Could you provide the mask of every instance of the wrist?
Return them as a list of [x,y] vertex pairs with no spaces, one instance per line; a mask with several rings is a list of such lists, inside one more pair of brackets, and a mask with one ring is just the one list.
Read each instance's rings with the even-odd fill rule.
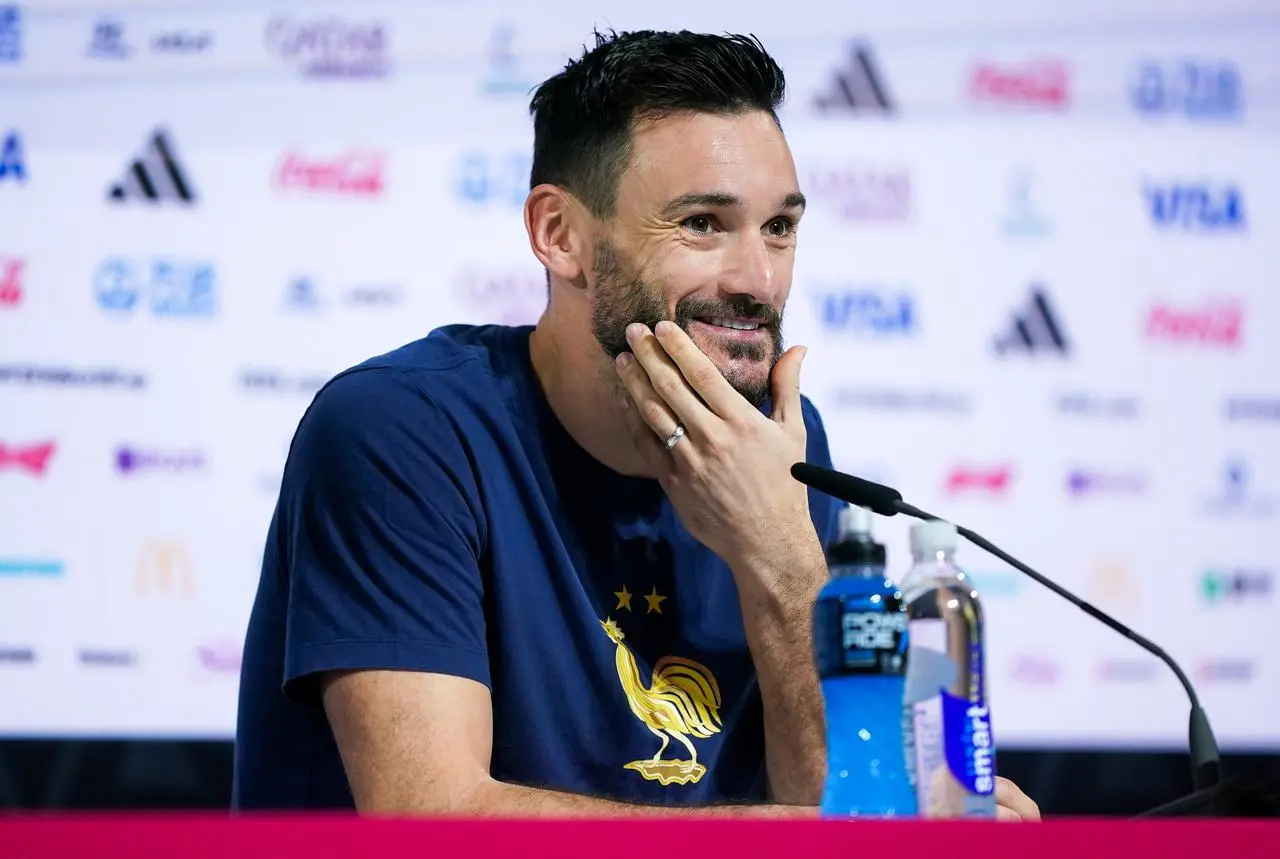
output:
[[792,566],[799,560],[819,558],[825,563],[825,557],[821,543],[814,525],[806,510],[801,516],[788,518],[785,522],[774,521],[773,527],[752,529],[749,533],[737,534],[721,558],[736,572],[739,568],[780,566]]
[[807,527],[775,534],[768,544],[762,547],[742,547],[743,551],[726,560],[738,586],[744,612],[753,614],[759,611],[788,617],[796,610],[810,612],[812,601],[828,578],[824,550],[810,521]]

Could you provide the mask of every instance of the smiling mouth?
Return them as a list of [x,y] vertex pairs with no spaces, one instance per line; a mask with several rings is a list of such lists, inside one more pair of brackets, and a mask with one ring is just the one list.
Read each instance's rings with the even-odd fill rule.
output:
[[694,321],[697,321],[708,326],[733,330],[744,331],[754,331],[760,329],[764,324],[758,320],[748,320],[728,318],[699,318]]

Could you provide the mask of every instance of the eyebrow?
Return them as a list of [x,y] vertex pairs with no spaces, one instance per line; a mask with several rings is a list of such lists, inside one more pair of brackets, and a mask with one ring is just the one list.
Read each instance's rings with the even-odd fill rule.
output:
[[[741,198],[733,194],[721,192],[693,192],[676,197],[666,203],[661,212],[661,218],[670,219],[689,208],[725,208],[740,207],[744,204]],[[798,191],[789,193],[784,197],[779,208],[783,210],[804,209],[807,203],[805,196]]]

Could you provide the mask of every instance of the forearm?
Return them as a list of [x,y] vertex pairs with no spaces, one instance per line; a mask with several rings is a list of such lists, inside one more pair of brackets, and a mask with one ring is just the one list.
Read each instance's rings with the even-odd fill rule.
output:
[[389,790],[357,802],[358,813],[369,815],[438,815],[442,817],[558,818],[681,817],[754,818],[812,818],[818,816],[818,809],[791,805],[762,804],[756,805],[706,805],[699,807],[630,804],[620,801],[508,783],[485,777],[467,785],[458,785],[457,780],[448,791],[439,786],[423,785],[415,790],[404,784],[404,790]]
[[634,816],[657,817],[688,816],[749,818],[816,817],[816,808],[796,807],[769,804],[692,807],[677,807],[631,804],[602,798],[565,793],[489,780],[473,795],[472,812],[480,816],[507,816],[545,818],[564,817],[619,817]]
[[784,803],[811,806],[820,803],[826,768],[825,729],[823,701],[813,660],[812,617],[814,601],[829,576],[817,533],[804,535],[785,550],[776,550],[735,564],[735,578],[740,582],[739,591],[748,643],[755,666],[763,704],[766,766],[773,800]]

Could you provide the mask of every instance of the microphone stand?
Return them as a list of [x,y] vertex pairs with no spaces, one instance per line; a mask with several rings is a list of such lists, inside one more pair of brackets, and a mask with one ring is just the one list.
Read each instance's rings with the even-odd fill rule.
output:
[[[1193,786],[1199,792],[1216,786],[1221,780],[1220,753],[1206,713],[1202,707],[1195,689],[1180,666],[1162,648],[1036,571],[970,529],[956,525],[957,532],[970,542],[1002,560],[1157,657],[1171,669],[1184,689],[1190,701],[1189,736]],[[901,512],[912,517],[927,520],[940,519],[903,501],[895,501],[894,505]]]
[[[1280,818],[1280,779],[1233,779],[1222,781],[1219,749],[1205,712],[1191,682],[1177,662],[1160,647],[1046,577],[970,529],[956,525],[957,534],[1005,562],[1160,659],[1173,671],[1190,700],[1189,744],[1194,792],[1139,814],[1136,818],[1193,817],[1249,817]],[[923,520],[941,519],[898,498],[891,502],[896,511]]]
[[[1175,660],[1160,647],[1002,550],[978,534],[962,526],[955,526],[959,535],[1010,565],[1158,658],[1172,670],[1188,697],[1191,707],[1188,733],[1194,793],[1144,812],[1139,817],[1208,816],[1217,817],[1280,817],[1280,778],[1221,780],[1220,753],[1207,716],[1189,679]],[[812,488],[850,504],[866,507],[881,515],[892,516],[900,513],[927,521],[941,518],[908,504],[897,490],[823,467],[799,461],[790,468],[794,478]]]
[[[1185,690],[1192,706],[1188,731],[1190,751],[1192,755],[1192,782],[1197,791],[1210,789],[1221,781],[1222,772],[1217,741],[1208,722],[1208,715],[1201,706],[1196,690],[1179,665],[1161,646],[1132,630],[1113,617],[1079,598],[1069,590],[1035,571],[994,543],[962,525],[955,525],[956,533],[1043,585],[1077,608],[1157,657],[1169,667]],[[940,518],[902,501],[892,503],[901,513],[925,520],[936,520]]]
[[1280,818],[1280,778],[1265,778],[1228,779],[1217,785],[1191,793],[1136,815],[1134,819],[1178,817],[1259,818]]

